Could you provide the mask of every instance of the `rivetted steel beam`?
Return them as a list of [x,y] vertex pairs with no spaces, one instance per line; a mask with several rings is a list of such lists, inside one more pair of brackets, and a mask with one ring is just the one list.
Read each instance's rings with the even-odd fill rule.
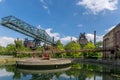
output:
[[44,42],[48,44],[55,44],[55,43],[52,37],[50,37],[46,31],[41,29],[39,29],[21,20],[13,16],[9,16],[2,18],[1,25],[2,25],[13,30],[21,33],[30,37],[34,38],[35,40]]

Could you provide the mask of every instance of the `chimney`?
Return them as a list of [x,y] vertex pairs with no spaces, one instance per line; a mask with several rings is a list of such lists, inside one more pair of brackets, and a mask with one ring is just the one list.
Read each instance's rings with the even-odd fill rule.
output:
[[94,46],[96,43],[96,31],[94,31]]

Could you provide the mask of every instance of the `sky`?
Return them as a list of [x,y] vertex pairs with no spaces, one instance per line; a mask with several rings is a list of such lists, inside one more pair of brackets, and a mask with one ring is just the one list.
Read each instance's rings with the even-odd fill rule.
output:
[[[85,32],[88,40],[92,40],[93,42],[93,34],[95,30],[97,33],[97,41],[102,41],[102,37],[113,28],[118,24],[120,23],[120,0],[0,0],[0,21],[1,23],[1,18],[11,15],[12,15],[32,25],[37,28],[40,28],[44,30],[52,37],[54,36],[55,38],[55,40],[61,40],[62,43],[65,44],[71,40],[71,36],[72,38],[72,40],[77,40],[80,34]],[[23,39],[27,37],[27,36],[9,29],[1,25],[0,26],[0,45],[2,46],[6,46],[7,44],[14,43],[14,39],[18,38]]]

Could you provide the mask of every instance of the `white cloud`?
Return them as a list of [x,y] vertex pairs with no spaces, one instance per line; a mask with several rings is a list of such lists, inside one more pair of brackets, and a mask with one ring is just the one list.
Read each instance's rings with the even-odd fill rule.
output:
[[81,27],[79,28],[83,27],[83,24],[78,24],[77,27]]
[[65,44],[70,41],[71,41],[71,37],[73,41],[76,41],[78,39],[76,37],[70,36],[65,36],[61,38],[59,33],[55,32],[56,33],[53,33],[51,28],[49,28],[45,30],[50,36],[55,38],[55,40],[61,40],[62,43]]
[[[94,34],[88,33],[87,32],[86,36],[89,41],[92,40],[90,41],[94,41]],[[103,39],[103,35],[100,36],[96,35],[96,41],[102,41]]]
[[44,0],[40,0],[41,3],[45,3]]
[[9,44],[13,44],[15,39],[14,38],[3,36],[5,37],[0,37],[0,46],[2,46],[6,47],[8,43]]
[[50,10],[49,10],[48,6],[44,5],[42,6],[46,11],[47,9],[47,13],[50,14]]
[[45,0],[40,0],[41,3],[43,8],[47,11],[48,14],[50,14],[50,9],[49,11],[48,3],[45,2]]
[[72,41],[76,41],[78,39],[76,37],[70,36],[65,36],[67,37],[60,38],[61,42],[64,44],[65,44],[71,41],[72,39]]
[[0,69],[0,77],[9,76],[14,75],[14,73],[10,72],[8,72],[4,69]]
[[[52,30],[53,29],[49,28],[45,30],[48,34],[49,36],[50,34],[50,36],[55,38],[55,41],[60,40],[61,40],[62,43],[65,44],[71,41],[72,38],[72,41],[76,41],[78,39],[76,37],[72,36],[67,36],[61,37],[61,35],[60,34],[56,32],[52,32]],[[9,37],[3,36],[5,37],[0,37],[0,45],[6,47],[8,43],[9,44],[14,44],[14,41],[15,39],[11,37]],[[87,33],[86,36],[88,40],[92,40],[93,42],[94,38],[94,34]],[[101,36],[96,36],[96,41],[102,41],[102,39],[103,35]],[[78,36],[79,36],[79,35],[78,34]]]
[[117,26],[115,25],[105,30],[105,32],[109,32],[110,31]]
[[60,37],[59,33],[52,33],[52,28],[49,28],[45,30],[50,36],[55,38],[55,40],[59,40],[60,38]]
[[41,25],[39,25],[38,24],[37,29],[43,29]]
[[61,77],[69,79],[71,77],[69,76],[64,73],[65,74],[62,74],[58,77]]
[[[72,38],[72,41],[76,41],[78,39],[76,37],[72,36],[65,36],[64,34],[64,38],[63,36],[62,38],[60,34],[56,32],[52,32],[52,28],[49,28],[45,30],[50,36],[55,38],[55,41],[60,40],[61,40],[62,43],[65,44],[71,41]],[[2,36],[4,37],[0,37],[0,45],[6,47],[8,43],[9,44],[14,44],[14,41],[15,39],[11,37]],[[94,38],[94,34],[87,33],[86,36],[88,40],[92,40],[93,42]],[[96,36],[96,40],[98,41],[102,41],[102,37],[104,36]],[[40,24],[39,26],[37,27],[41,29],[42,28]],[[78,34],[78,36],[79,36],[79,35]]]
[[[77,38],[73,36],[68,36],[60,37],[60,34],[56,32],[54,33],[53,33],[51,28],[49,28],[45,30],[50,36],[55,38],[55,42],[56,40],[60,40],[63,44],[65,44],[71,41],[72,38],[72,41],[77,41],[78,38]],[[86,37],[88,40],[88,41],[92,40],[90,41],[94,41],[94,34],[88,33],[87,32]],[[103,35],[100,36],[96,35],[96,41],[99,42],[97,41],[102,41],[103,39]],[[78,36],[79,36],[79,35],[78,34]]]
[[69,76],[64,73],[65,74],[62,74],[58,77],[62,77],[64,80],[64,78],[67,79],[74,79],[75,77],[73,75]]
[[78,0],[77,5],[81,5],[86,7],[85,8],[90,10],[93,14],[96,14],[100,12],[105,10],[109,10],[112,11],[117,9],[118,0],[81,0],[83,1],[79,1]]
[[48,7],[44,5],[43,6],[44,9],[48,9]]

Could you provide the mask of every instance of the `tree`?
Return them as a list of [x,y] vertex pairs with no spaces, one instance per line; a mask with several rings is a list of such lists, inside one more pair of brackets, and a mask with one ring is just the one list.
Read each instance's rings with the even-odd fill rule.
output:
[[8,55],[15,55],[16,48],[14,44],[8,44],[5,50],[7,56]]
[[22,42],[22,40],[20,40],[17,38],[18,39],[14,41],[16,49],[16,51],[30,51],[30,49],[24,46]]
[[96,48],[101,48],[102,46],[102,41],[98,41],[100,42],[96,42],[95,46],[96,44]]
[[4,50],[3,49],[2,45],[1,47],[0,45],[0,51]]
[[[17,38],[18,39],[14,41],[15,45],[15,49],[16,47],[15,51],[19,52],[20,51],[30,51],[30,48],[24,46],[22,42],[22,40],[20,40]],[[16,55],[17,53],[15,55],[15,56],[20,57],[31,57],[31,54],[22,54]]]
[[60,40],[59,39],[56,43],[56,46],[58,50],[64,50],[63,44],[62,44]]
[[[95,46],[96,44],[96,48],[102,48],[102,46],[103,42],[101,41],[97,42],[96,42]],[[103,52],[97,52],[98,56],[98,58],[100,58],[101,59],[103,55]]]
[[[84,52],[83,54],[85,58],[97,58],[98,56],[99,55],[95,52]],[[95,45],[91,42],[88,42],[84,47],[84,49],[95,49]]]
[[5,53],[5,47],[0,46],[0,55],[6,54]]
[[[59,39],[56,43],[56,46],[57,50],[64,50],[64,47],[60,40]],[[65,57],[66,55],[66,53],[63,53],[59,54],[53,54],[54,57]]]
[[21,39],[20,41],[18,37],[17,40],[14,41],[16,48],[17,51],[21,51],[23,47],[23,44]]
[[[69,42],[69,43],[65,45],[65,50],[80,50],[81,49],[80,45],[76,42],[74,41],[73,41]],[[68,52],[67,55],[68,56],[76,58],[77,57],[81,57],[81,52]]]

